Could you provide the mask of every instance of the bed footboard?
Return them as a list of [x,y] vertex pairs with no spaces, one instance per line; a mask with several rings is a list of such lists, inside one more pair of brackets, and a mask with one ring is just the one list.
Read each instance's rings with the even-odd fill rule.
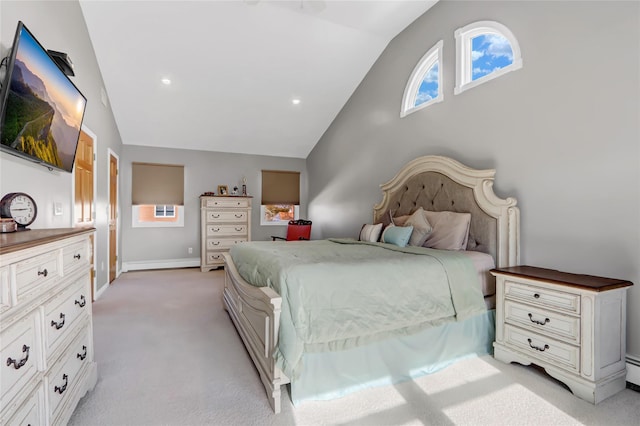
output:
[[267,287],[256,287],[249,284],[241,277],[228,253],[224,253],[225,271],[225,281],[223,295],[223,304],[243,341],[245,346],[257,369],[268,396],[269,402],[276,414],[280,412],[281,402],[281,385],[289,383],[289,379],[276,367],[273,357],[274,350],[277,344],[282,299],[276,292]]

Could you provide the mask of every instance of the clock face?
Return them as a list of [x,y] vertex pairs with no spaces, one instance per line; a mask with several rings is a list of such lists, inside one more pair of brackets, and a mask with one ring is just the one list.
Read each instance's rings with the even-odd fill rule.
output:
[[0,212],[3,217],[8,217],[13,218],[16,223],[20,226],[25,227],[31,224],[35,220],[37,213],[37,207],[35,202],[32,197],[24,193],[11,193],[4,196],[1,201]]

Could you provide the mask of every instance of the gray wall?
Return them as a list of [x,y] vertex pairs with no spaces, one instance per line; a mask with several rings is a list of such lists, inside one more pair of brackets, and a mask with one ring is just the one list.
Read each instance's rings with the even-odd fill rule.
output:
[[[106,285],[108,280],[108,261],[107,244],[108,232],[107,149],[111,148],[116,153],[120,152],[121,140],[110,107],[105,107],[100,101],[100,93],[103,82],[78,1],[1,1],[0,6],[0,57],[6,56],[12,44],[18,20],[22,20],[29,29],[45,48],[67,52],[74,63],[76,76],[71,78],[88,100],[83,125],[97,136],[97,179],[96,210],[97,286]],[[38,215],[32,227],[41,228],[70,227],[72,223],[73,193],[72,188],[72,174],[61,172],[50,172],[44,167],[10,155],[2,153],[0,157],[0,194],[19,191],[32,195],[38,206]],[[53,216],[53,202],[60,202],[63,206],[63,215]]]
[[[271,235],[285,235],[287,226],[260,226],[261,169],[301,171],[301,217],[306,217],[307,184],[306,161],[302,159],[222,153],[177,149],[151,148],[142,146],[124,145],[120,164],[121,192],[122,258],[123,262],[138,262],[173,259],[200,258],[200,219],[199,196],[206,191],[217,191],[217,186],[226,184],[230,190],[236,185],[241,189],[242,177],[246,177],[248,195],[253,196],[252,225],[252,240],[269,240]],[[131,189],[131,162],[142,162],[184,165],[185,180],[184,189],[185,217],[184,227],[170,228],[132,228]],[[193,254],[189,255],[187,251],[189,247],[193,247]]]
[[[416,157],[431,154],[450,156],[474,168],[496,168],[495,190],[499,196],[516,196],[521,210],[521,235],[522,263],[574,272],[623,278],[635,283],[628,293],[628,354],[640,357],[640,68],[640,4],[636,2],[483,2],[444,1],[437,4],[391,42],[306,161],[309,175],[309,216],[314,222],[314,237],[355,236],[363,223],[371,221],[373,204],[382,201],[378,185],[387,181],[407,162]],[[457,95],[452,94],[455,83],[455,30],[477,20],[495,20],[509,27],[520,43],[524,68]],[[444,39],[444,101],[400,119],[400,106],[407,79],[423,54],[440,39]]]

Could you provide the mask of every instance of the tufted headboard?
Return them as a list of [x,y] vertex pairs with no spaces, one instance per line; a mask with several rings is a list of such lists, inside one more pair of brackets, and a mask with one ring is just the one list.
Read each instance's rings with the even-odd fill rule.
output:
[[493,191],[493,185],[495,170],[478,170],[472,169],[450,158],[438,156],[424,156],[409,162],[388,182],[381,185],[383,196],[382,202],[374,207],[374,223],[390,224],[389,211],[394,216],[410,214],[421,206],[424,210],[466,212],[471,213],[471,220],[467,250],[479,251],[491,254],[494,258],[497,267],[513,266],[519,264],[519,211],[515,198],[500,199]]

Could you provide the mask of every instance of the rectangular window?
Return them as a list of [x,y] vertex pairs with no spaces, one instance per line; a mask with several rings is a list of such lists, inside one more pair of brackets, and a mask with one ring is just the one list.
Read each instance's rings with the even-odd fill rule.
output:
[[287,225],[289,221],[299,219],[300,189],[300,172],[288,171],[262,170],[262,188],[261,211],[261,225]]
[[170,205],[134,205],[132,208],[132,227],[184,227],[184,206]]
[[155,205],[154,217],[157,218],[175,218],[175,206],[173,205]]

